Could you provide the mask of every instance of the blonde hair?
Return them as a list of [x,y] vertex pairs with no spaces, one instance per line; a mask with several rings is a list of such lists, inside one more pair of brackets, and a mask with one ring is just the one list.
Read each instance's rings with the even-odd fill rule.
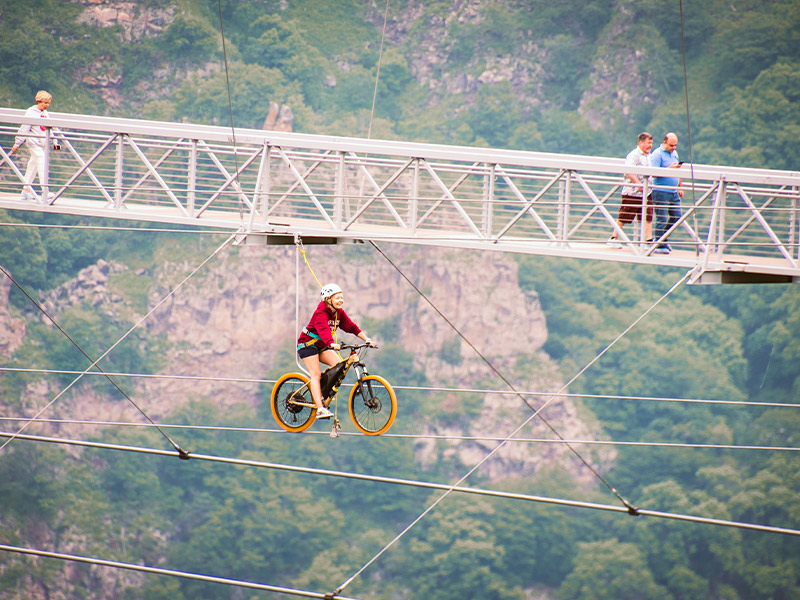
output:
[[52,95],[46,91],[44,90],[39,90],[35,96],[35,100],[38,104],[38,102],[48,100],[52,100]]

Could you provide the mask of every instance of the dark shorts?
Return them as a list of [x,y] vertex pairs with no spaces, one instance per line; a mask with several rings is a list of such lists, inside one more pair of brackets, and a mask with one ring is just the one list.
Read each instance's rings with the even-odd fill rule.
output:
[[[623,224],[627,224],[632,222],[641,215],[642,201],[641,197],[622,195],[622,202],[619,213],[618,220]],[[651,223],[653,219],[653,204],[652,197],[648,196],[646,212],[646,220]]]
[[304,358],[320,354],[327,349],[321,349],[314,344],[302,347],[297,350],[297,353],[300,358]]

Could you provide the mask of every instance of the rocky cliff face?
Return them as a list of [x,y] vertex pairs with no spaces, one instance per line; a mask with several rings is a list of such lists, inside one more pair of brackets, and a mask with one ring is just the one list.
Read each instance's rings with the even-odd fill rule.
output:
[[4,275],[0,281],[0,357],[5,358],[10,357],[23,340],[25,333],[25,321],[12,315],[9,309],[9,295],[12,284]]
[[[136,396],[152,418],[162,418],[193,400],[206,399],[223,408],[245,402],[255,407],[264,401],[257,382],[217,380],[213,378],[258,380],[293,367],[294,339],[318,301],[318,287],[307,267],[299,263],[299,297],[296,293],[297,259],[294,248],[247,246],[223,251],[146,320],[147,335],[168,349],[160,358],[165,374],[206,377],[210,379],[138,379]],[[545,318],[535,293],[524,294],[518,287],[516,263],[507,255],[393,246],[386,248],[387,254],[481,353],[520,390],[556,391],[562,386],[554,364],[541,349],[547,337]],[[359,323],[393,323],[370,333],[383,344],[396,344],[413,354],[415,367],[425,373],[432,387],[506,390],[503,383],[466,343],[460,343],[459,356],[446,356],[442,349],[458,337],[449,324],[376,252],[367,245],[358,247],[310,247],[306,252],[318,277],[338,282],[346,291],[346,311]],[[443,421],[419,416],[407,429],[422,434],[486,437],[506,436],[532,413],[515,394],[483,393],[478,414],[459,415],[464,395],[452,392],[425,400],[446,405],[432,408],[449,410],[457,416]],[[122,318],[127,302],[106,286],[126,267],[104,263],[83,270],[77,278],[44,297],[45,306],[56,313],[77,302]],[[547,462],[556,461],[580,477],[582,469],[556,444],[511,443],[481,469],[493,479],[530,475]],[[438,443],[430,438],[417,443],[417,458],[422,465],[457,457],[465,465],[476,465],[497,442],[452,440]],[[86,390],[80,401],[56,410],[60,417],[139,419],[126,403],[107,402]],[[561,398],[542,413],[567,439],[596,437],[593,426],[582,421],[570,400]],[[191,271],[191,260],[167,261],[154,270],[147,298],[152,308]],[[554,438],[537,419],[516,437]],[[614,456],[607,452],[593,457],[605,465]],[[403,412],[403,391],[399,391],[400,420],[412,418]],[[533,396],[531,404],[538,407],[545,401]]]

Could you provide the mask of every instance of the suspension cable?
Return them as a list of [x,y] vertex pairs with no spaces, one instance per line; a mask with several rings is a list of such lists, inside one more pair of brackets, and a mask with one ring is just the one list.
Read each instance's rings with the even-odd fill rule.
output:
[[[326,476],[430,489],[492,497],[518,500],[628,514],[628,509],[622,506],[520,493],[429,482],[418,480],[371,475],[311,467],[306,467],[246,459],[239,459],[215,455],[198,454],[191,452],[189,458],[198,460],[232,465]],[[651,510],[639,508],[636,516],[648,516],[766,532],[800,536],[800,530],[744,522]],[[179,456],[176,452],[168,450],[80,440],[24,434],[14,436],[23,440],[109,450],[123,451],[160,456]],[[0,431],[0,437],[8,437],[14,434]]]
[[[524,438],[517,437],[508,439],[508,443],[545,444],[562,444],[566,442],[574,444],[620,446],[707,449],[777,451],[800,451],[800,447],[729,444],[716,444],[677,442],[636,441],[610,440],[572,439],[563,440],[548,438]],[[436,440],[474,442],[500,442],[507,438],[496,436],[477,436],[446,434],[383,433],[378,439],[391,439]],[[174,424],[158,423],[157,426],[166,429],[173,429],[207,431],[218,431],[244,433],[262,433],[287,435],[284,429],[214,425]],[[73,419],[38,418],[35,422],[59,425],[80,425],[141,428],[154,428],[153,424],[136,422]],[[29,417],[15,417],[3,416],[0,420],[10,422],[25,421]],[[338,435],[346,437],[365,437],[362,432],[342,432]],[[318,435],[329,436],[328,432],[307,430],[302,435]]]
[[[565,445],[621,502],[624,506],[623,510],[634,516],[640,515],[640,511],[626,499],[591,465],[569,443],[565,442],[563,436],[539,414],[556,399],[558,395],[552,395],[539,409],[534,409],[523,396],[519,395],[520,399],[533,411],[531,415],[464,475],[455,484],[445,488],[445,492],[440,496],[364,565],[333,592],[334,596],[339,593],[361,574],[463,482],[506,444],[508,439],[514,436],[531,421],[538,416],[541,420]],[[373,246],[398,272],[415,290],[481,358],[509,387],[512,391],[516,389],[512,383],[499,372],[494,366],[405,274],[374,242],[370,241]],[[690,276],[690,270],[661,297],[569,381],[564,385],[560,391],[564,390],[587,370],[629,331],[682,283]]]
[[[281,593],[303,597],[325,599],[327,595],[322,593],[226,578],[136,564],[71,554],[53,552],[29,548],[0,544],[0,550],[22,554],[82,563],[159,575],[163,575],[206,582],[251,589]],[[354,598],[342,598],[340,600],[359,600]]]
[[[22,425],[17,434],[23,431],[81,379],[87,373],[94,368],[102,371],[98,364],[105,357],[124,340],[141,324],[207,263],[232,241],[237,234],[233,234],[177,285],[173,288],[138,321],[99,357],[92,361],[91,357],[73,340],[47,312],[44,308],[29,295],[4,268],[0,267],[5,274],[29,299],[67,338],[74,345],[87,357],[92,363],[68,385],[63,389],[47,404],[42,408],[28,421]],[[149,422],[155,425],[155,422],[107,375],[108,380],[126,397]],[[162,430],[158,430],[184,459],[188,457],[188,453],[183,449]],[[0,446],[0,452],[14,440],[14,435]]]
[[[235,176],[236,186],[240,190],[242,189],[240,183],[236,136],[232,104],[232,99],[227,55],[222,13],[221,0],[218,0],[218,8],[220,29],[226,85],[227,94],[229,106],[229,115],[231,128],[233,149],[233,156],[235,168]],[[241,196],[237,193],[240,222],[243,228],[244,220]]]
[[371,140],[371,134],[376,103],[382,59],[383,49],[387,23],[389,7],[389,0],[387,0],[385,8],[383,26],[379,52],[374,88],[369,124],[367,138]]
[[[684,20],[682,6],[682,0],[679,0],[679,6],[680,26],[684,89],[688,141],[692,202],[693,207],[696,203],[695,198],[695,189],[694,168],[691,129],[689,101],[687,68],[686,63],[686,53],[684,27]],[[694,232],[698,231],[697,218],[697,210],[692,210]],[[694,243],[695,257],[699,256],[699,239]]]
[[[560,439],[563,439],[561,435],[540,413],[557,399],[558,395],[576,380],[664,299],[684,281],[688,278],[691,272],[688,272],[657,301],[629,326],[591,361],[565,384],[561,388],[556,394],[552,395],[537,409],[522,395],[518,393],[513,383],[500,372],[485,355],[480,352],[470,341],[405,274],[375,243],[371,241],[372,245],[437,313],[470,347],[493,372],[534,412],[518,429],[511,433],[508,437],[512,437],[523,427],[534,418],[538,416],[544,425]],[[616,496],[629,511],[635,512],[635,507],[626,499],[589,463],[567,442],[566,446],[593,474],[600,481]],[[499,444],[486,458],[487,459],[503,445]]]
[[[767,408],[800,408],[800,403],[791,403],[691,398],[647,396],[633,396],[608,394],[569,393],[563,392],[558,395],[565,398],[659,402],[666,402],[747,406]],[[258,384],[277,383],[275,379],[165,374],[119,372],[106,372],[109,376],[139,378],[209,381]],[[393,389],[399,390],[431,392],[496,394],[505,395],[513,393],[507,390],[480,388],[464,388],[421,386],[408,386],[392,384]],[[0,367],[0,372],[7,372],[78,375],[82,371],[49,369],[39,369],[16,367]],[[517,390],[517,394],[528,396],[550,397],[555,393],[527,390]],[[88,372],[84,376],[94,376],[103,375],[102,373]],[[351,383],[342,383],[343,387],[353,387]]]

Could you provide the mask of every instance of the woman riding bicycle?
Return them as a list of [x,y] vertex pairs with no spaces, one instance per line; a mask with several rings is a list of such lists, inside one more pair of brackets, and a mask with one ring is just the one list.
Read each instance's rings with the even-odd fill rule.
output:
[[340,345],[334,341],[334,332],[339,328],[358,337],[371,345],[375,345],[362,330],[350,319],[342,308],[344,302],[342,289],[337,284],[326,284],[321,291],[321,300],[307,325],[300,334],[297,341],[297,352],[309,373],[309,388],[317,410],[316,419],[330,418],[334,414],[323,405],[320,382],[321,374],[321,362],[329,366],[333,366],[342,361],[334,351],[340,349]]

